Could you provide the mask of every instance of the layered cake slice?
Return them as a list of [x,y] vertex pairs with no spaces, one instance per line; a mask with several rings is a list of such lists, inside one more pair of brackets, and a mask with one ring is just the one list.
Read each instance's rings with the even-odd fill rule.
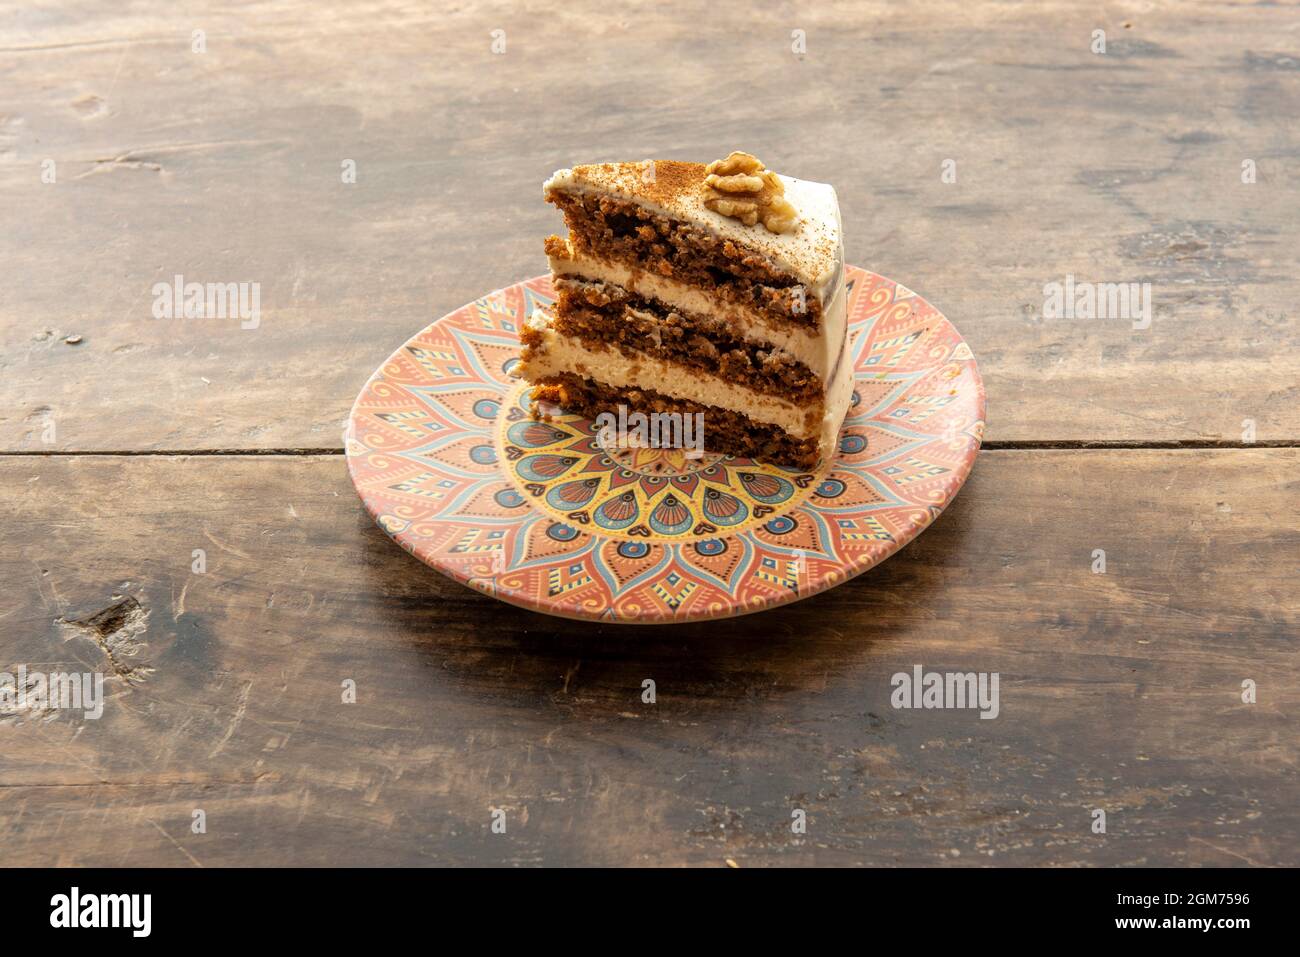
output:
[[523,332],[522,376],[531,383],[535,414],[555,407],[596,420],[603,413],[681,414],[702,422],[704,449],[807,470],[831,454],[852,393],[852,372],[846,354],[846,301],[840,216],[834,188],[775,174],[750,154],[736,153],[709,165],[667,160],[589,165],[558,171],[544,186],[544,197],[564,212],[568,239],[552,236],[545,241],[557,299],[552,309],[536,312]]

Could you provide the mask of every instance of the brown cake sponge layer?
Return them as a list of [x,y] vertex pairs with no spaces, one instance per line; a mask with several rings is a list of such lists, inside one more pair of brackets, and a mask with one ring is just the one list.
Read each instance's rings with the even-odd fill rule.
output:
[[605,411],[616,415],[619,404],[645,414],[659,413],[704,414],[703,443],[706,451],[758,459],[768,463],[811,471],[819,459],[816,439],[795,439],[779,427],[757,422],[738,412],[673,398],[651,390],[613,387],[573,373],[564,373],[540,379],[532,384],[533,414],[544,419],[537,403],[547,403],[592,420]]
[[804,363],[770,345],[757,344],[734,335],[727,324],[709,317],[684,314],[656,300],[638,296],[615,284],[564,279],[554,280],[557,294],[555,330],[561,334],[590,344],[601,343],[614,346],[630,358],[646,355],[675,362],[685,368],[716,375],[760,392],[800,403],[816,401],[823,395],[824,384]]
[[809,293],[795,277],[774,267],[768,260],[693,225],[661,216],[632,202],[608,196],[580,195],[551,191],[546,198],[562,210],[576,247],[594,256],[616,260],[629,266],[695,286],[728,303],[748,306],[778,321],[813,329],[821,327],[821,302]]

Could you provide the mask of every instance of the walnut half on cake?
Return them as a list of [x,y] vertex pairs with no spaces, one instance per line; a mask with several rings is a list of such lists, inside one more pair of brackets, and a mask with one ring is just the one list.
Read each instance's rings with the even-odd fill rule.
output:
[[588,165],[558,171],[544,185],[544,198],[562,210],[568,227],[568,239],[552,236],[545,243],[558,299],[552,309],[536,312],[523,332],[522,376],[531,383],[534,403],[547,403],[593,419],[622,405],[633,411],[703,413],[705,449],[807,470],[831,454],[851,397],[853,376],[846,350],[846,300],[840,215],[833,187],[775,174],[750,154],[736,152],[711,164],[659,160]]

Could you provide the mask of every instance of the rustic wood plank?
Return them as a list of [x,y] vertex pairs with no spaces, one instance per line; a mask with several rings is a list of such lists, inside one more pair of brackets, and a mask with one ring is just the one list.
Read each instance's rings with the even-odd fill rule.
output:
[[[73,1],[16,9],[0,27],[0,410],[0,448],[24,450],[335,448],[352,398],[380,360],[426,322],[489,290],[542,271],[541,240],[558,219],[540,200],[538,182],[555,167],[577,161],[661,155],[706,158],[745,145],[777,167],[838,185],[847,222],[850,259],[921,291],[957,322],[979,356],[989,389],[989,440],[1238,439],[1250,418],[1261,440],[1300,438],[1300,356],[1296,351],[1300,224],[1294,216],[1300,71],[1293,11],[1285,6],[1163,2],[1107,5],[929,3],[923,8],[837,3],[747,10],[742,32],[698,2],[618,13],[589,0],[548,11],[477,2],[434,13],[378,0],[327,8],[301,1],[192,14],[150,6]],[[1124,321],[1042,321],[1043,286],[1069,273],[1081,280],[1152,283],[1154,322],[1145,332]],[[254,331],[233,321],[152,319],[152,285],[177,274],[202,282],[260,282],[262,319]],[[1109,34],[1105,56],[1089,51],[1096,28]],[[806,31],[806,55],[790,52],[794,29]],[[1257,183],[1240,182],[1244,159],[1257,163]],[[345,159],[357,161],[356,184],[340,181]],[[492,30],[505,30],[506,53],[491,53]],[[193,30],[206,30],[206,53],[191,52]],[[956,183],[940,180],[943,160],[956,160]],[[41,182],[44,160],[56,161],[57,182]]]
[[[736,863],[1291,864],[1300,863],[1296,574],[1298,449],[983,452],[967,487],[935,526],[886,564],[824,595],[751,618],[674,628],[620,628],[556,620],[510,608],[441,578],[399,551],[364,516],[339,457],[8,457],[0,460],[1,667],[109,669],[109,699],[101,720],[26,713],[0,715],[0,834],[7,864],[532,863]],[[1000,673],[1000,714],[891,708],[891,677],[913,667]],[[808,811],[808,835],[790,833],[792,809]],[[506,810],[507,834],[490,833],[490,808]],[[1091,833],[1091,809],[1107,810],[1108,833]],[[1240,702],[1242,680],[1258,682],[1258,704]],[[207,812],[207,834],[189,833],[194,808]],[[357,681],[358,703],[342,704],[340,682]],[[657,704],[641,703],[644,679],[657,682]],[[1095,548],[1107,550],[1106,574],[1091,572]],[[206,551],[207,573],[192,573],[193,549]]]

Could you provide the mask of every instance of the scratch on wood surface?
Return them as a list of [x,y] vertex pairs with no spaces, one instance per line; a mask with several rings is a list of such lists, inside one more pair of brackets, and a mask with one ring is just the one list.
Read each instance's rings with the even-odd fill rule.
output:
[[564,676],[564,682],[561,694],[568,694],[571,680],[577,673],[581,666],[581,660],[578,660],[574,665],[567,670]]
[[113,92],[120,76],[122,67],[129,49],[129,45],[124,45],[118,60],[114,74],[107,91],[103,98],[106,105]]
[[[38,563],[32,562],[36,575],[37,592],[40,596],[47,609],[52,608],[60,609],[64,604],[52,579],[49,578],[47,570],[41,569]],[[50,598],[45,595],[45,586],[48,582],[50,590]]]
[[170,35],[163,37],[117,38],[94,40],[69,41],[61,43],[43,44],[37,44],[26,46],[0,47],[0,53],[14,53],[47,52],[75,49],[121,45],[128,46],[132,44],[159,43],[171,44],[175,42],[175,37]]
[[205,866],[177,841],[164,829],[156,822],[148,818],[149,823],[156,829],[184,855],[195,866],[200,868]]
[[1255,867],[1261,867],[1265,865],[1247,856],[1231,850],[1219,846],[1207,840],[1193,835],[1190,840],[1203,844],[1213,849],[1229,856],[1237,858]]
[[251,560],[251,556],[244,552],[224,543],[219,540],[205,527],[204,535],[214,544],[224,551],[247,560]]
[[233,139],[167,144],[133,148],[110,156],[97,156],[87,160],[69,160],[77,163],[138,165],[143,164],[155,167],[160,166],[153,157],[160,156],[217,150],[229,147],[248,146],[272,146],[287,147],[290,142],[280,139]]
[[185,598],[189,587],[193,580],[193,576],[189,576],[186,580],[183,586],[179,597],[173,605],[173,618],[178,618],[185,613]]
[[209,754],[210,759],[220,753],[236,731],[246,712],[253,681],[249,679],[243,686],[236,711],[223,736]]
[[104,172],[119,169],[140,169],[157,172],[162,172],[161,164],[154,162],[132,159],[128,153],[120,156],[108,159],[96,159],[93,166],[73,178],[78,180]]

